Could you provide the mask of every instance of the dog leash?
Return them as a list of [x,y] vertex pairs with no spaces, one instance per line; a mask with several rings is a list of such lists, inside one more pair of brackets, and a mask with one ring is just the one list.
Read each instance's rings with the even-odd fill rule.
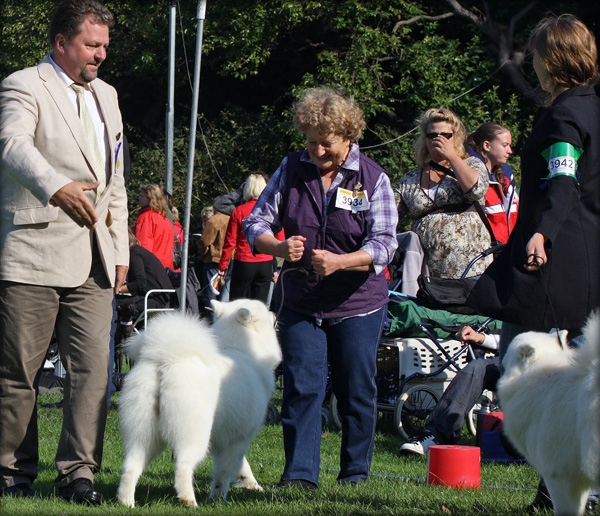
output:
[[545,291],[547,300],[551,310],[552,315],[555,325],[553,329],[556,331],[557,341],[562,350],[567,346],[567,343],[562,341],[560,333],[560,328],[558,327],[556,314],[554,308],[551,298],[549,294],[548,285],[543,274],[541,266],[537,272],[539,275]]
[[284,282],[283,282],[285,274],[291,271],[298,271],[308,277],[309,272],[303,267],[296,267],[292,268],[287,268],[281,272],[277,281],[281,281],[281,298],[278,310],[277,310],[274,323],[274,327],[277,328],[277,324],[279,319],[280,313],[283,307],[284,302],[285,298],[284,289]]

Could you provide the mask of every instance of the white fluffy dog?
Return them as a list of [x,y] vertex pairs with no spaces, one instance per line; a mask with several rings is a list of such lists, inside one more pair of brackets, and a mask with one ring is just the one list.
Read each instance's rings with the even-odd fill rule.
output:
[[556,334],[530,332],[519,335],[512,341],[502,362],[505,370],[498,384],[498,396],[505,416],[504,431],[516,448],[541,475],[546,483],[556,514],[560,516],[575,516],[583,514],[589,489],[600,486],[600,314],[596,313],[590,316],[584,329],[585,343],[578,349],[562,348]]
[[214,461],[212,489],[209,498],[226,498],[230,483],[246,489],[261,490],[244,455],[264,420],[267,407],[275,387],[273,369],[281,360],[281,353],[274,327],[274,316],[261,301],[240,299],[229,303],[212,302],[215,318],[214,324],[210,326],[197,318],[180,312],[170,312],[156,316],[149,322],[147,330],[129,340],[126,348],[135,365],[126,377],[119,402],[120,425],[125,454],[122,476],[117,495],[123,505],[134,507],[135,487],[140,476],[150,461],[168,446],[172,447],[175,463],[175,488],[179,499],[187,506],[197,507],[192,483],[194,470],[210,451]]

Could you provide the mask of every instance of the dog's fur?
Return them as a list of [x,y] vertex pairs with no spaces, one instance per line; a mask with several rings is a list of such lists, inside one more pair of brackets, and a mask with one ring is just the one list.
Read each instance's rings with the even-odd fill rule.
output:
[[125,453],[122,476],[117,495],[123,505],[134,507],[135,487],[140,476],[150,461],[168,446],[172,447],[175,463],[175,488],[180,501],[188,506],[197,507],[192,483],[194,470],[210,451],[214,461],[212,489],[209,498],[226,498],[231,481],[238,487],[262,491],[245,457],[248,448],[263,422],[269,401],[274,391],[274,368],[281,360],[281,353],[274,327],[274,316],[261,301],[242,299],[227,303],[212,301],[215,321],[211,327],[197,318],[180,312],[170,312],[156,316],[149,322],[147,330],[127,341],[127,352],[136,363],[126,377],[119,402],[120,424]]
[[498,384],[497,390],[504,416],[504,431],[514,445],[541,475],[546,483],[556,514],[560,516],[574,516],[583,514],[589,489],[600,486],[600,314],[594,313],[589,318],[584,329],[585,342],[579,349],[571,349],[560,345],[557,334],[530,332],[519,335],[512,341],[502,362],[505,371]]

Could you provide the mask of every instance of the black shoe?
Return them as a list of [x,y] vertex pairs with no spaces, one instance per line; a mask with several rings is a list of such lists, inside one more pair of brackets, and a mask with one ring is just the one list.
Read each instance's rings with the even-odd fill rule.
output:
[[102,495],[93,489],[93,484],[89,479],[83,478],[78,478],[66,486],[58,488],[58,492],[59,496],[66,500],[72,501],[76,503],[96,505],[100,505],[102,501]]
[[549,493],[543,479],[540,479],[536,496],[533,502],[527,507],[527,512],[532,515],[538,511],[547,509],[552,510],[553,506]]
[[5,487],[0,489],[0,497],[4,496],[16,498],[32,498],[36,495],[30,484],[26,483],[19,483],[9,487]]
[[301,479],[285,479],[276,484],[276,489],[287,488],[299,488],[305,490],[312,491],[317,489],[317,485],[309,481]]

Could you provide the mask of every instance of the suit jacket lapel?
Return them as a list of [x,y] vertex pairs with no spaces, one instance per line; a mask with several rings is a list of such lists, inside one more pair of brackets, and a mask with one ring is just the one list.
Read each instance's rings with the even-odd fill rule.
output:
[[[89,143],[82,124],[69,96],[65,89],[64,84],[58,76],[47,56],[38,68],[40,77],[73,136],[86,160],[94,177],[98,178],[92,166],[93,160]],[[105,109],[102,114],[106,119]]]
[[90,163],[91,159],[88,147],[87,138],[76,111],[73,107],[72,101],[65,90],[64,86],[51,63],[48,62],[48,57],[38,67],[40,77],[60,113],[81,150]]

